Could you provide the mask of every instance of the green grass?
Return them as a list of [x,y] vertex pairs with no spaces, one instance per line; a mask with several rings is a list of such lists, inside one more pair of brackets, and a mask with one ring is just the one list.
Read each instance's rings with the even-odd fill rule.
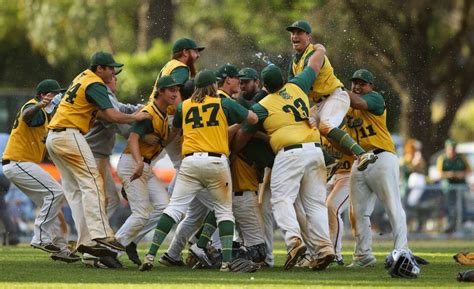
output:
[[[398,288],[413,288],[472,287],[473,283],[461,283],[454,280],[458,272],[473,268],[458,265],[453,261],[452,256],[456,252],[474,247],[473,242],[468,240],[420,240],[410,242],[411,249],[419,255],[427,259],[431,264],[423,267],[418,279],[412,280],[391,278],[386,272],[383,267],[384,258],[391,248],[391,242],[385,241],[377,241],[374,245],[374,249],[378,262],[375,268],[357,269],[350,269],[342,267],[331,268],[322,272],[315,272],[308,269],[296,268],[287,272],[281,268],[285,258],[285,252],[282,243],[278,243],[276,248],[277,266],[271,269],[264,269],[258,272],[249,274],[222,273],[215,270],[192,270],[188,268],[169,268],[158,265],[150,272],[140,272],[125,256],[121,259],[128,269],[113,270],[86,268],[80,263],[68,264],[51,261],[45,253],[30,248],[25,245],[17,247],[0,247],[0,288],[153,288],[278,288],[305,288],[324,287],[328,288],[365,287],[379,288],[383,287]],[[352,242],[347,240],[344,252],[346,263],[350,261]],[[142,257],[145,252],[145,246],[141,246],[139,252]]]

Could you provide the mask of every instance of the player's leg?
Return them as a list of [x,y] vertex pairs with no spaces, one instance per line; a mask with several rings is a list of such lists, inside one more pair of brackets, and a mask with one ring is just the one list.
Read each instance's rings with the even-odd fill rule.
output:
[[242,238],[243,238],[245,246],[253,246],[265,243],[264,242],[263,233],[263,223],[260,217],[260,212],[256,192],[250,191],[245,191],[238,194],[234,193],[232,204],[233,206],[233,211],[236,222],[236,225],[238,222],[240,229]]
[[[316,245],[310,237],[308,223],[305,210],[301,198],[299,194],[294,204],[295,211],[300,228],[303,241],[307,247],[307,253],[301,258],[310,260],[311,258],[315,257],[317,252],[315,251]],[[304,260],[303,263],[299,262],[297,266],[304,267],[310,263],[305,264]]]
[[262,216],[264,224],[264,236],[266,247],[266,255],[265,262],[268,266],[272,267],[274,266],[273,245],[273,238],[274,230],[276,227],[276,223],[273,214],[271,206],[271,194],[270,189],[271,188],[267,187],[264,192],[262,203]]
[[371,188],[382,202],[389,219],[392,228],[392,232],[394,240],[394,249],[399,249],[408,248],[407,234],[406,215],[402,205],[399,189],[399,167],[398,159],[395,154],[388,152],[383,152],[379,154],[380,161],[377,162],[370,171],[367,171]]
[[359,170],[364,170],[367,166],[367,165],[376,161],[376,156],[372,153],[366,153],[364,149],[344,131],[338,128],[342,123],[350,107],[350,99],[348,93],[343,90],[338,88],[326,99],[318,106],[318,127],[322,135],[328,138],[342,147],[346,150],[354,153],[360,159],[359,166]]
[[316,270],[324,270],[335,257],[333,246],[330,240],[329,234],[328,213],[325,202],[326,198],[326,171],[323,154],[321,149],[309,144],[304,144],[302,151],[302,158],[305,169],[304,175],[301,182],[300,195],[301,201],[305,211],[306,215],[309,238],[315,245],[315,250],[317,255],[311,263],[310,267]]
[[331,179],[332,183],[330,186],[328,183],[328,190],[330,190],[329,194],[326,200],[326,204],[328,208],[328,215],[330,236],[334,247],[338,264],[343,264],[342,247],[342,239],[344,226],[342,217],[342,213],[348,208],[349,204],[350,178],[350,172],[345,173],[338,173]]
[[362,267],[373,266],[376,261],[372,254],[372,238],[370,217],[373,211],[376,199],[376,195],[371,190],[366,182],[366,172],[357,171],[356,161],[354,166],[352,168],[350,178],[350,200],[351,208],[350,217],[353,233],[355,240],[355,251],[353,257],[353,262],[347,267]]
[[108,218],[110,219],[120,205],[120,198],[119,193],[116,186],[111,173],[110,158],[109,157],[105,158],[96,158],[96,162],[98,166],[99,172],[103,178],[104,186],[104,192],[106,192],[106,202],[105,206],[107,213]]

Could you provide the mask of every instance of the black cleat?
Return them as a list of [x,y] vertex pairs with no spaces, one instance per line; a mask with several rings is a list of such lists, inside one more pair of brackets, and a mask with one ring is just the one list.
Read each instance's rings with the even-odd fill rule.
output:
[[126,253],[130,261],[139,266],[142,264],[137,251],[137,246],[136,244],[132,242],[125,248]]

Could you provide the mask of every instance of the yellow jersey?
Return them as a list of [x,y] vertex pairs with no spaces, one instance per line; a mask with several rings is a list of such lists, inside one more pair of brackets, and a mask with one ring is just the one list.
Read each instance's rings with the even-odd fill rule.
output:
[[42,109],[39,111],[44,114],[45,121],[42,125],[34,127],[30,126],[22,119],[23,115],[23,111],[27,105],[31,104],[36,105],[39,101],[35,99],[31,99],[23,105],[18,113],[10,136],[3,155],[2,159],[21,162],[27,162],[40,163],[44,157],[45,151],[45,147],[44,140],[47,132],[48,120],[46,112]]
[[[179,67],[187,67],[187,65],[179,60],[173,59],[168,62],[165,65],[161,70],[157,77],[153,86],[152,92],[150,96],[149,97],[149,102],[152,103],[157,89],[157,85],[158,79],[162,77],[163,76],[170,76],[173,70]],[[191,77],[191,73],[189,71],[189,77]],[[170,114],[174,114],[174,112],[170,112]]]
[[219,96],[219,97],[223,98],[227,98],[233,100],[234,100],[229,94],[224,91],[220,89],[218,89],[217,93]]
[[252,191],[256,192],[258,189],[258,181],[257,172],[255,164],[250,164],[247,162],[239,155],[232,161],[231,166],[231,171],[233,191],[234,192]]
[[[146,159],[153,160],[163,149],[167,141],[169,133],[168,116],[166,113],[162,113],[154,103],[150,103],[141,110],[142,111],[147,112],[153,116],[153,120],[143,120],[146,122],[150,121],[154,132],[148,132],[153,134],[158,135],[161,140],[159,144],[155,145],[149,145],[143,141],[139,140],[139,149],[142,156]],[[131,153],[128,144],[123,153]]]
[[352,165],[355,159],[355,155],[347,155],[341,152],[332,146],[330,142],[325,137],[321,137],[321,143],[325,151],[338,160],[338,162],[342,163],[342,164],[335,173],[351,172]]
[[87,69],[76,77],[64,95],[48,127],[49,129],[60,128],[76,128],[80,130],[82,134],[86,134],[93,125],[98,109],[97,105],[88,101],[86,94],[86,90],[91,84],[100,83],[105,85],[102,79],[89,69]]
[[319,131],[311,127],[308,122],[309,110],[309,101],[307,96],[304,92],[298,85],[291,83],[287,83],[278,91],[268,95],[258,103],[266,110],[267,114],[263,122],[263,127],[270,137],[270,144],[275,154],[281,149],[287,146],[297,144],[312,142],[319,142],[320,136]]
[[[327,56],[324,56],[324,60],[323,65],[320,70],[318,74],[316,79],[313,84],[311,90],[309,94],[310,99],[316,102],[323,96],[328,95],[335,91],[338,88],[344,86],[340,80],[335,76],[333,68]],[[292,60],[291,67],[291,71],[294,76],[303,71],[307,64],[307,59],[314,51],[313,44],[309,44],[299,60],[296,62]]]
[[229,155],[228,132],[228,124],[226,116],[223,109],[221,99],[216,97],[206,96],[202,103],[194,102],[190,98],[182,102],[182,124],[183,134],[182,155],[198,152],[208,152],[219,153]]

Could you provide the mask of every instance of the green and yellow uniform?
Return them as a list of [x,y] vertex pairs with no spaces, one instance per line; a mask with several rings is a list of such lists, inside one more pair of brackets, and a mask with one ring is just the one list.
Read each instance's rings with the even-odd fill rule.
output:
[[331,144],[326,138],[322,137],[321,138],[321,143],[323,147],[323,149],[327,152],[332,156],[336,158],[338,162],[342,163],[342,165],[337,169],[336,173],[343,173],[350,172],[351,170],[352,165],[355,159],[355,156],[351,155],[347,155],[334,148]]
[[64,95],[59,105],[57,110],[48,127],[49,129],[64,128],[76,128],[80,130],[82,134],[86,134],[93,125],[98,109],[104,110],[113,107],[108,96],[107,89],[102,79],[89,69],[87,69],[76,77]]
[[193,102],[191,98],[179,104],[173,120],[173,126],[183,129],[183,135],[182,156],[196,152],[208,152],[219,153],[229,155],[228,132],[228,126],[233,123],[242,121],[247,117],[248,111],[243,107],[232,100],[206,96],[202,103]]
[[27,122],[23,121],[23,112],[25,109],[38,103],[38,99],[34,98],[24,104],[18,113],[12,129],[11,134],[3,155],[2,159],[20,162],[27,162],[40,163],[44,157],[45,149],[44,140],[47,132],[48,120],[46,112],[42,109],[38,110],[32,118]]
[[391,152],[396,154],[396,150],[392,139],[386,125],[386,110],[383,96],[376,92],[371,92],[362,96],[361,97],[368,103],[368,110],[364,110],[350,109],[347,115],[347,123],[350,136],[357,141],[357,142],[364,150],[369,151],[375,149],[379,149]]
[[[134,123],[129,131],[137,133],[140,137],[140,139],[147,134],[151,134],[152,133],[160,137],[160,143],[157,145],[151,145],[139,140],[139,148],[140,152],[144,159],[153,160],[163,149],[167,141],[169,132],[168,121],[168,116],[166,112],[160,111],[158,107],[154,103],[150,103],[141,110],[147,112],[152,115],[153,119],[152,120],[146,119],[139,122]],[[131,153],[128,144],[123,153]]]
[[220,89],[218,89],[217,93],[220,98],[225,98],[233,100],[233,99],[229,94],[224,91]]
[[[471,170],[470,166],[465,157],[458,154],[457,153],[453,159],[448,158],[446,154],[444,154],[438,157],[436,165],[439,172],[463,172]],[[448,178],[447,181],[452,184],[461,184],[465,183],[465,178],[460,179],[456,178]]]
[[[308,95],[309,95],[310,99],[316,102],[323,96],[329,95],[333,92],[338,88],[343,87],[342,82],[335,76],[333,68],[327,56],[325,55],[323,65],[319,71],[318,76],[312,84],[311,90]],[[303,70],[307,66],[310,56],[314,53],[314,49],[313,44],[309,44],[305,50],[302,54],[295,54],[292,59],[289,69],[289,78],[290,80]]]
[[157,80],[163,76],[171,76],[178,83],[182,85],[188,80],[191,76],[190,70],[186,64],[176,59],[173,59],[168,62],[165,65],[161,70],[157,77],[155,81],[151,95],[149,97],[149,101],[152,103],[157,89]]

